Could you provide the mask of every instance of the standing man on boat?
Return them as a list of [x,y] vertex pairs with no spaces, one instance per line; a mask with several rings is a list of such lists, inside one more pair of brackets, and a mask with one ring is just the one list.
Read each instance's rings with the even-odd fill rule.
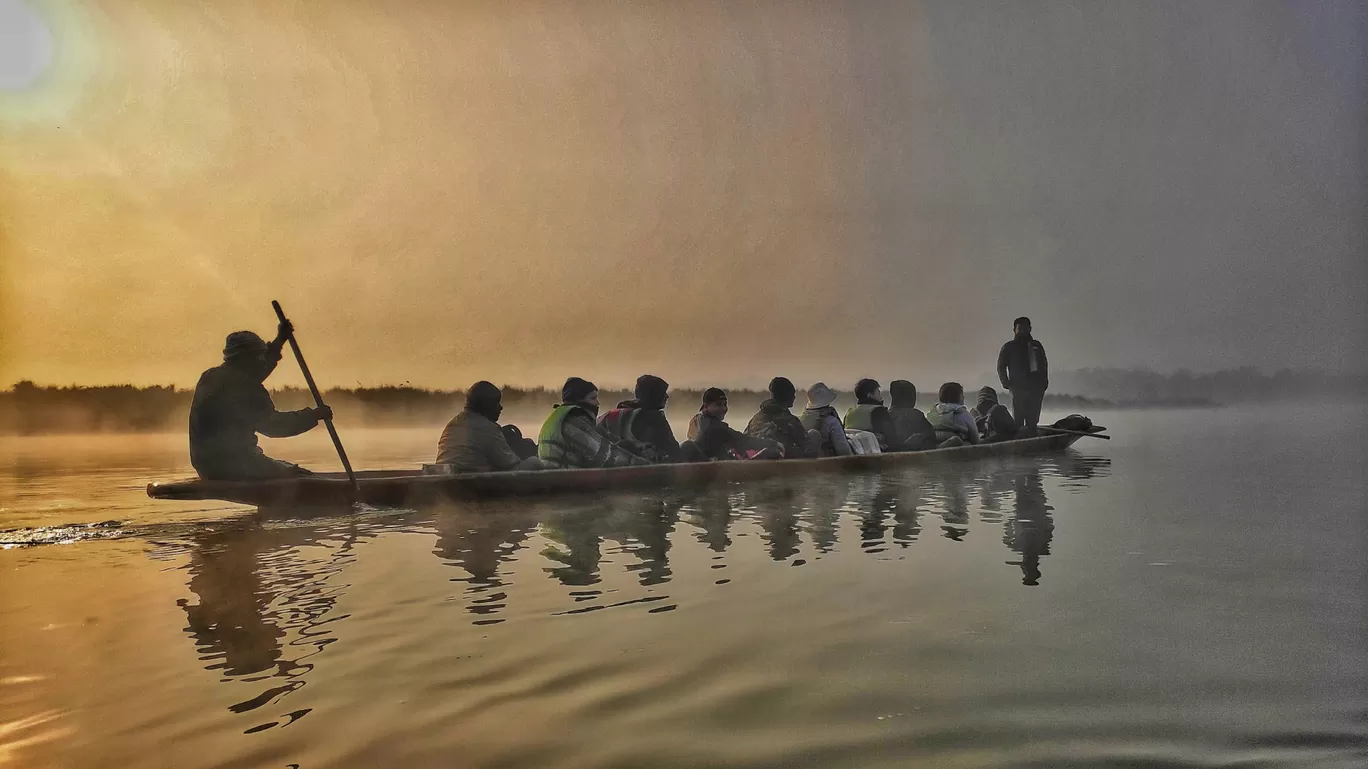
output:
[[1032,337],[1032,326],[1029,317],[1019,317],[1013,322],[1014,338],[1003,345],[998,358],[997,371],[1001,384],[1013,394],[1013,405],[1011,411],[1015,414],[1018,430],[1025,430],[1028,435],[1033,435],[1038,425],[1043,398],[1048,386],[1048,363],[1043,345]]
[[297,465],[267,457],[258,444],[257,433],[271,437],[290,437],[304,433],[333,415],[327,406],[288,412],[277,412],[263,382],[273,371],[281,357],[281,349],[294,329],[288,321],[281,321],[276,339],[268,343],[252,331],[238,331],[228,335],[223,352],[224,363],[202,373],[195,390],[189,418],[190,461],[202,479],[210,480],[261,480],[311,474]]

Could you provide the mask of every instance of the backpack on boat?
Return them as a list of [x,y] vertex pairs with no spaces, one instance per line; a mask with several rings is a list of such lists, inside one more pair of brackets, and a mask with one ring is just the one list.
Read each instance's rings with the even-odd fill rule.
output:
[[1093,426],[1093,422],[1090,418],[1077,414],[1072,414],[1055,422],[1050,426],[1056,429],[1066,430],[1080,432],[1089,432]]

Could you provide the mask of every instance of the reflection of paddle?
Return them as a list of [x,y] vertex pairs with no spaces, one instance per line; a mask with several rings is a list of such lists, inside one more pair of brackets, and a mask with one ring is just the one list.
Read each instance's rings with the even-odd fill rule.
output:
[[1036,429],[1043,431],[1049,431],[1055,433],[1072,435],[1084,437],[1092,437],[1110,440],[1111,436],[1095,433],[1067,430],[1058,428],[1041,426]]
[[[317,406],[322,409],[325,404],[308,368],[292,330],[288,338],[290,345]],[[351,485],[353,492],[357,492],[357,481],[332,420],[328,419],[325,424]],[[273,300],[272,305],[280,321],[283,325],[287,321],[279,302]]]

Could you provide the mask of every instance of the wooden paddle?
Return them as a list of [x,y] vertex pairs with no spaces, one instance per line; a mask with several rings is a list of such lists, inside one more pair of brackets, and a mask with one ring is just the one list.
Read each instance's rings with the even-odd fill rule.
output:
[[1084,437],[1092,437],[1110,440],[1111,436],[1100,434],[1102,433],[1093,433],[1078,431],[1074,431],[1051,427],[1041,426],[1037,430],[1048,431],[1060,434],[1066,434]]
[[[317,406],[321,408],[325,406],[324,402],[306,363],[294,334],[291,330],[288,341]],[[325,425],[349,480],[354,493],[359,489],[356,478],[339,437],[331,419],[327,419]],[[272,306],[281,324],[288,322],[279,302],[272,300]]]

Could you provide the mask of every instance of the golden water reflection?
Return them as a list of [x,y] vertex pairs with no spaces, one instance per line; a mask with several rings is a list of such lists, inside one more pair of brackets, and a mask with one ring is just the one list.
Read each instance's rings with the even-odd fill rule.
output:
[[[330,645],[342,640],[347,616],[336,607],[350,586],[345,572],[359,560],[367,542],[388,533],[424,532],[435,535],[431,553],[459,574],[447,579],[463,588],[456,599],[475,627],[501,624],[521,593],[535,590],[529,576],[538,572],[564,589],[564,601],[551,614],[572,615],[637,604],[655,614],[677,608],[666,588],[675,578],[670,554],[682,537],[711,552],[713,585],[731,583],[722,573],[744,535],[748,549],[756,539],[766,559],[796,567],[838,551],[846,535],[853,550],[875,558],[899,557],[924,535],[924,520],[938,520],[939,532],[953,541],[982,536],[979,526],[1000,527],[1009,565],[1020,568],[1022,585],[1038,586],[1055,529],[1044,481],[1074,481],[1066,493],[1085,492],[1084,482],[1110,473],[1110,459],[1069,454],[996,466],[952,465],[933,474],[875,475],[811,479],[799,488],[786,481],[639,496],[471,503],[381,517],[311,523],[250,518],[198,532],[164,548],[188,550],[188,587],[195,599],[178,601],[202,663],[225,683],[251,684],[250,690],[228,708],[235,713],[267,712],[244,731],[252,733],[286,725],[310,713],[310,707],[290,708],[285,699],[303,687]],[[627,599],[605,585],[623,578],[646,592]],[[535,570],[514,568],[530,561]]]

